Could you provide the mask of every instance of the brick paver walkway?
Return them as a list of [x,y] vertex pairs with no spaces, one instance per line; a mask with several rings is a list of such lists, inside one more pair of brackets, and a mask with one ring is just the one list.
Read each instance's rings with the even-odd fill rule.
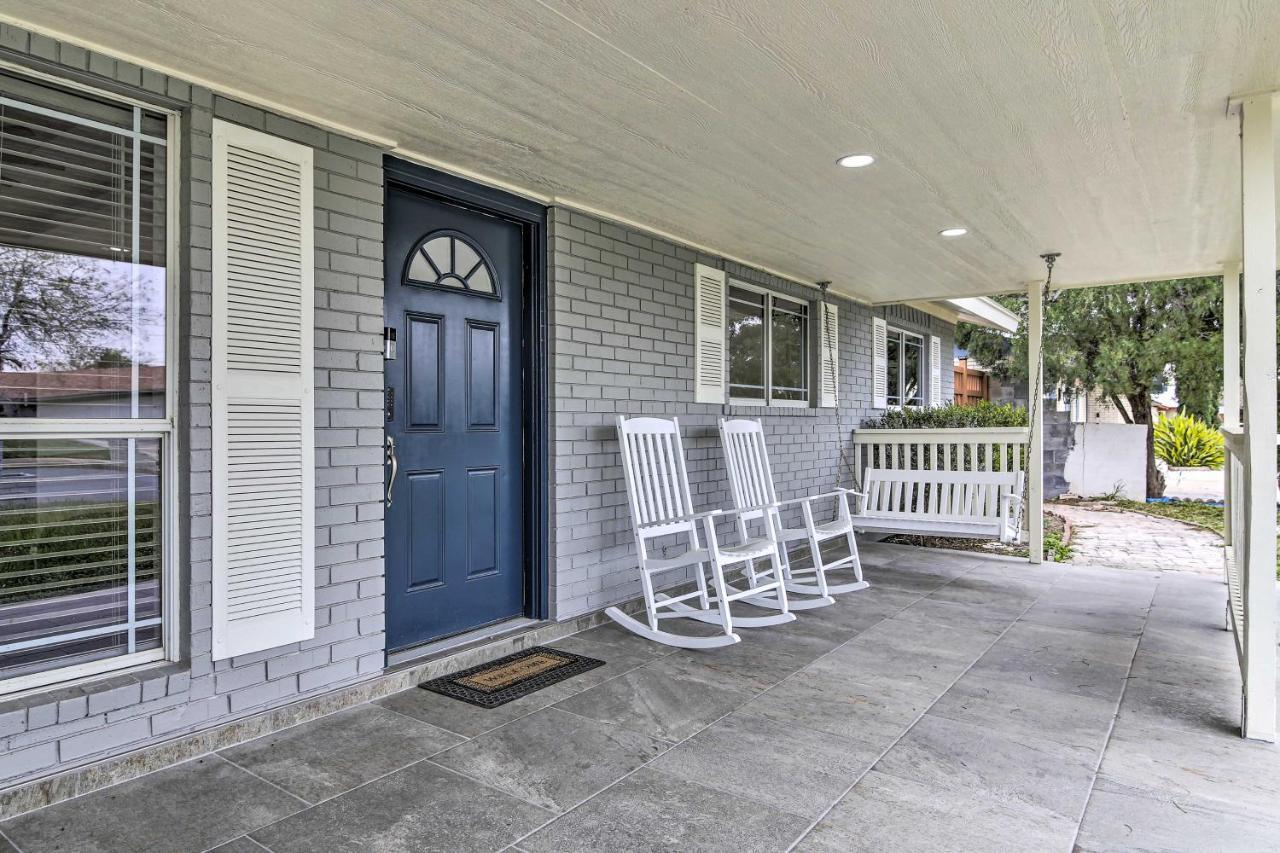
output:
[[1063,517],[1073,526],[1071,541],[1074,562],[1090,565],[1142,570],[1176,570],[1221,575],[1223,562],[1222,541],[1216,534],[1177,521],[1130,512],[1106,511],[1064,504],[1053,504],[1050,511]]

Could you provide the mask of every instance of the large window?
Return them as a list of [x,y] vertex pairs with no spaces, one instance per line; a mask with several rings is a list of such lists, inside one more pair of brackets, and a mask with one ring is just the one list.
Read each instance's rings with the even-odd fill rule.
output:
[[887,334],[887,401],[889,406],[924,406],[924,343],[921,335],[889,327]]
[[169,345],[171,116],[154,110],[81,91],[0,73],[0,692],[163,657],[170,442]]
[[729,288],[727,334],[729,369],[730,397],[732,401],[787,406],[806,406],[809,400],[808,307],[805,303],[734,285]]

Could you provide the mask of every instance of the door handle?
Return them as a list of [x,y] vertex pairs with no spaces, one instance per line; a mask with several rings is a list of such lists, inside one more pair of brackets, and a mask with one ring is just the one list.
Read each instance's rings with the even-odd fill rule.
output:
[[386,463],[390,465],[390,476],[387,484],[385,501],[388,508],[392,505],[392,493],[394,484],[398,471],[398,461],[396,451],[396,447],[394,439],[391,435],[386,435]]

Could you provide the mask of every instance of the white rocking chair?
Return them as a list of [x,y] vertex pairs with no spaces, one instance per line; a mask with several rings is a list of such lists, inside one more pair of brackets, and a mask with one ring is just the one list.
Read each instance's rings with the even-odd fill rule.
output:
[[[737,545],[720,545],[715,526],[717,520],[735,511],[694,512],[677,419],[617,417],[617,428],[629,503],[633,521],[647,624],[612,606],[605,613],[627,630],[662,644],[685,648],[714,648],[740,642],[734,627],[762,627],[794,621],[782,582],[783,568],[774,531],[767,523],[764,537],[751,538],[744,535]],[[653,575],[695,566],[697,590],[674,596],[654,592]],[[711,636],[689,636],[660,629],[660,621],[674,618],[688,618],[721,626],[722,632]],[[688,550],[670,558],[650,556],[651,539],[674,534],[686,536]],[[782,612],[756,617],[733,617],[729,605],[737,600]],[[740,591],[726,584],[725,568],[740,565],[748,569],[749,588]],[[769,559],[772,568],[762,572],[754,572],[754,560]],[[708,589],[704,566],[710,566],[712,590]],[[699,526],[706,539],[706,548],[701,543]],[[696,600],[697,608],[686,603]]]
[[[727,464],[732,495],[740,525],[767,515],[776,536],[783,565],[784,588],[789,592],[818,597],[791,601],[790,608],[799,610],[825,606],[834,603],[831,596],[860,590],[870,587],[864,579],[855,537],[848,496],[860,494],[847,489],[778,502],[772,478],[762,424],[759,420],[740,419],[728,420],[721,418],[720,433]],[[813,567],[792,569],[787,544],[802,541],[808,543]],[[821,550],[821,543],[840,537],[846,537],[849,553],[831,562],[825,562]],[[834,519],[823,524],[815,520],[812,504],[816,501],[836,498],[837,511]],[[797,528],[784,527],[780,508],[800,504],[804,526]],[[830,583],[826,573],[851,568],[855,581],[837,584]],[[798,583],[795,577],[813,575],[813,583]]]

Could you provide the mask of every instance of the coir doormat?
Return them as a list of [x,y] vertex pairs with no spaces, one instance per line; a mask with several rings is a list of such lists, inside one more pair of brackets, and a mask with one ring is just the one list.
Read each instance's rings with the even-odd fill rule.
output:
[[491,662],[422,683],[418,687],[486,708],[494,708],[605,664],[603,661],[547,647],[535,646]]

